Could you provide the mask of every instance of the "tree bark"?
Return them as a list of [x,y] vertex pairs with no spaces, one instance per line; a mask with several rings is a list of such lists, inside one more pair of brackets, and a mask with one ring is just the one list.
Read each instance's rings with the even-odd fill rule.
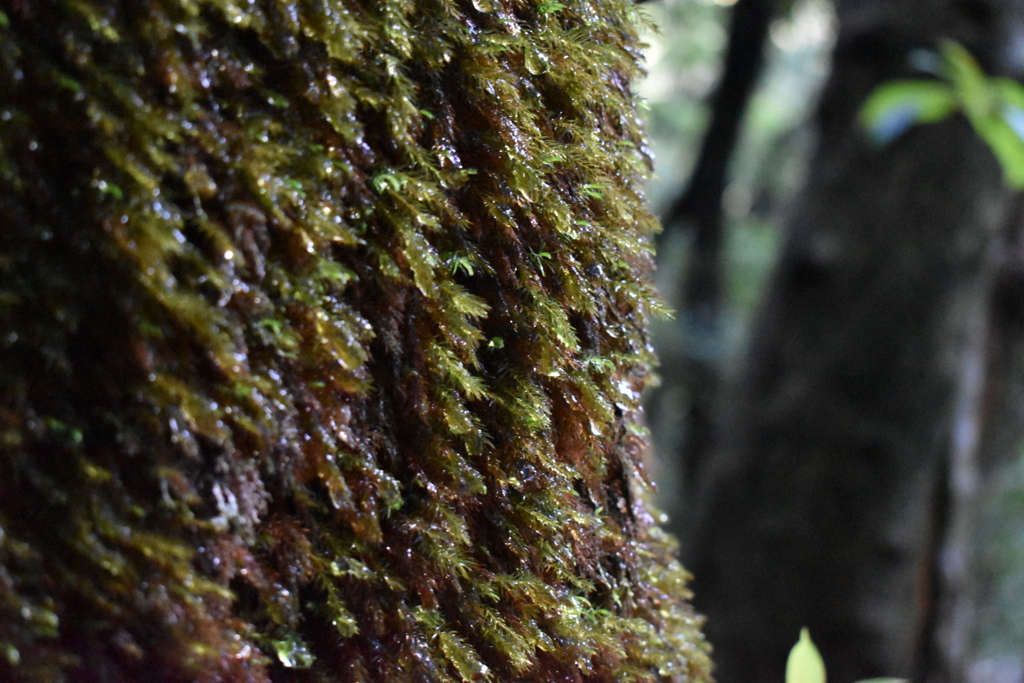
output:
[[705,681],[710,667],[698,620],[686,602],[685,575],[648,509],[637,404],[652,358],[643,319],[656,303],[647,277],[653,220],[639,190],[649,166],[630,81],[638,76],[640,48],[631,0],[536,3],[500,0],[265,1],[203,0],[0,0],[0,617],[0,680],[17,682],[360,681]]
[[[998,582],[1008,578],[982,563],[982,555],[1001,550],[985,547],[990,542],[982,525],[983,510],[1006,503],[1000,495],[1000,476],[1021,457],[1024,434],[1021,405],[1024,398],[1024,306],[1020,297],[1024,286],[1024,244],[1022,240],[1024,201],[1018,194],[1005,229],[995,249],[996,275],[989,305],[979,309],[979,318],[985,317],[988,324],[975,335],[974,362],[968,360],[965,397],[971,399],[961,406],[973,413],[969,422],[954,421],[951,439],[947,493],[940,519],[942,526],[933,567],[933,626],[922,646],[917,678],[928,683],[953,683],[972,680],[971,666],[977,659],[977,644],[993,637],[978,620],[979,609],[988,609],[1003,613],[1019,611],[1019,605],[1002,604],[998,598],[984,595]],[[1003,672],[1001,680],[1019,680],[1024,673],[1018,662],[1016,673]],[[1015,518],[1013,508],[999,510],[1000,517]]]

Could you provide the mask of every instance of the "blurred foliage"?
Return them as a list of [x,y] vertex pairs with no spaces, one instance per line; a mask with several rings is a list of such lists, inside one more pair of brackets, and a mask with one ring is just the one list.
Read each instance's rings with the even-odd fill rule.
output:
[[[649,186],[651,202],[659,210],[679,193],[699,149],[706,120],[705,102],[718,78],[722,53],[727,41],[728,9],[712,0],[667,0],[645,6],[659,32],[646,35],[648,76],[639,88],[649,107],[649,133],[655,157],[655,176]],[[822,0],[802,0],[772,26],[767,71],[750,109],[739,157],[733,165],[733,185],[729,192],[733,215],[741,215],[750,209],[757,190],[781,181],[790,191],[799,185],[799,173],[775,167],[767,174],[763,164],[767,157],[778,158],[777,144],[788,142],[793,129],[804,127],[814,103],[815,94],[826,73],[825,55],[831,44],[832,22],[829,3]]]
[[[689,390],[684,378],[672,374],[683,357],[731,361],[735,358],[781,240],[781,222],[791,197],[800,186],[807,157],[813,141],[810,118],[817,92],[827,72],[827,55],[832,42],[833,21],[828,0],[798,0],[771,28],[767,64],[746,117],[725,198],[724,272],[725,292],[720,330],[712,332],[679,316],[672,320],[652,321],[652,332],[662,365],[658,403],[648,403],[661,505],[673,518],[681,516],[682,475],[677,456],[688,430],[680,415],[686,411]],[[728,37],[729,6],[714,0],[664,0],[643,5],[657,30],[646,33],[648,75],[638,88],[646,103],[650,144],[655,161],[655,174],[647,186],[654,212],[662,214],[685,190],[708,123],[707,101],[717,82]],[[658,255],[657,287],[669,305],[678,308],[690,235],[680,231],[683,239],[663,240]]]
[[[814,140],[811,120],[818,88],[827,74],[833,27],[831,4],[825,0],[799,0],[772,27],[767,68],[750,109],[726,193],[726,348],[708,348],[681,319],[654,323],[655,344],[664,363],[662,375],[671,371],[671,359],[681,353],[712,354],[733,360],[742,344],[746,322],[760,295],[780,242],[787,203],[802,184],[803,171]],[[666,0],[643,5],[660,31],[646,35],[649,76],[639,89],[647,104],[651,145],[655,158],[655,175],[648,187],[655,212],[662,212],[684,190],[707,123],[706,100],[714,87],[727,41],[728,3],[711,0]],[[863,113],[869,130],[880,144],[892,142],[912,125],[938,120],[958,110],[969,115],[1006,167],[1008,181],[1019,187],[1023,167],[1020,141],[1024,132],[1024,102],[1018,82],[985,77],[969,55],[950,45],[939,51],[913,53],[914,65],[931,80],[902,81],[880,89]],[[1020,680],[1007,677],[1024,668],[1024,611],[1019,608],[1024,589],[1024,468],[1023,460],[1003,467],[984,499],[980,564],[985,577],[976,635],[978,654],[972,681]],[[675,447],[686,427],[678,413],[682,389],[677,385],[661,395],[661,403],[649,406],[661,486],[661,504],[671,512],[676,494]],[[676,299],[687,244],[666,243],[659,254],[658,287],[671,304]]]
[[[807,155],[813,141],[809,123],[817,92],[828,70],[826,57],[832,41],[831,5],[825,0],[798,0],[772,26],[766,71],[749,109],[725,197],[727,299],[726,303],[727,347],[735,350],[745,319],[756,302],[779,242],[779,224],[791,196],[800,187]],[[686,187],[687,178],[698,152],[707,122],[706,101],[716,83],[728,35],[728,5],[714,0],[665,0],[644,6],[658,30],[643,37],[648,43],[648,75],[639,89],[647,104],[651,146],[655,159],[655,174],[647,188],[655,212],[662,212]],[[670,303],[680,276],[681,252],[686,245],[666,245],[659,259],[659,287]],[[660,325],[656,333],[666,335],[666,325]]]
[[1015,189],[1024,189],[1024,87],[1017,81],[1006,78],[989,78],[973,56],[959,44],[947,42],[942,45],[938,54],[928,51],[920,51],[912,56],[912,61],[933,75],[935,80],[902,80],[885,83],[873,92],[863,107],[861,119],[872,139],[880,145],[889,144],[914,125],[939,122],[958,112],[967,118],[1001,163],[1007,185]]

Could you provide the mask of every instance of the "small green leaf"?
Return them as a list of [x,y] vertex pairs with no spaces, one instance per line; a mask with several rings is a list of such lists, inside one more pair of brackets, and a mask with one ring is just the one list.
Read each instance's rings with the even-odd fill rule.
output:
[[284,324],[279,320],[271,318],[267,318],[259,321],[259,325],[271,331],[276,334],[281,332]]
[[393,192],[401,192],[406,185],[409,179],[397,174],[382,172],[371,178],[371,184],[378,193],[382,193],[389,189]]
[[792,648],[787,661],[786,672],[786,683],[826,683],[826,673],[824,663],[820,654],[810,637],[808,629],[803,627],[797,644]]
[[538,14],[543,14],[554,13],[566,8],[565,4],[556,0],[554,1],[543,2],[538,9]]
[[120,187],[113,183],[109,183],[102,180],[96,181],[96,186],[102,195],[109,196],[118,201],[123,200],[124,196],[123,190]]
[[1000,114],[1002,119],[1014,132],[1020,139],[1024,140],[1024,109],[1016,105],[1004,103],[1001,109]]
[[455,274],[461,271],[470,276],[473,276],[475,271],[472,261],[467,256],[455,256],[450,261],[450,269],[453,274]]
[[263,93],[268,103],[277,108],[286,109],[290,107],[290,103],[288,99],[279,93],[269,90],[264,90]]
[[58,83],[58,84],[74,93],[80,93],[82,90],[82,86],[79,82],[67,75],[59,72],[55,74],[55,79]]
[[934,123],[945,119],[956,111],[958,103],[955,93],[947,84],[936,81],[923,81],[893,81],[879,86],[868,98],[861,111],[860,120],[874,142],[882,146],[894,140],[914,125],[921,123]]
[[1024,109],[1024,84],[1018,82],[1014,80],[1005,78],[994,78],[990,80],[991,86],[999,99],[1006,105],[1014,106],[1020,109]]
[[945,75],[954,88],[964,112],[972,122],[993,115],[995,107],[994,89],[990,87],[989,81],[981,67],[973,56],[964,47],[953,41],[944,41],[941,47],[941,52],[945,66]]
[[1016,190],[1024,189],[1024,141],[1018,134],[1016,126],[1002,118],[973,120],[975,129],[979,135],[987,144],[1000,162],[1004,172],[1004,180],[1009,187]]

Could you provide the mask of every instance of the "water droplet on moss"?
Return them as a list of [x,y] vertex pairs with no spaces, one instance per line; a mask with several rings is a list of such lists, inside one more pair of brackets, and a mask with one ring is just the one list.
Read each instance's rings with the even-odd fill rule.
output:
[[528,71],[534,75],[538,75],[547,72],[549,67],[548,57],[541,52],[528,49],[525,54],[525,65]]

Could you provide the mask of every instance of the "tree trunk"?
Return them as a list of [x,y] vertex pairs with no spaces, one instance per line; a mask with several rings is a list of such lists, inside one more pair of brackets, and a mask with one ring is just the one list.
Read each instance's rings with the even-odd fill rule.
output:
[[908,676],[930,618],[928,577],[937,533],[934,514],[946,466],[946,448],[959,400],[966,416],[975,406],[962,378],[994,282],[991,249],[1005,218],[1008,197],[994,158],[963,119],[914,129],[883,149],[871,145],[856,119],[867,93],[888,79],[912,77],[912,51],[932,48],[944,37],[961,41],[991,69],[1001,66],[1007,2],[884,1],[839,3],[840,30],[831,74],[819,111],[820,143],[778,267],[760,317],[743,377],[724,420],[724,443],[703,481],[683,555],[695,574],[696,605],[708,616],[707,635],[715,648],[719,683],[781,681],[787,652],[805,625],[821,649],[832,681],[843,683],[874,676]]
[[630,81],[639,75],[634,9],[627,0],[532,3],[505,1],[0,0],[0,639],[0,679],[16,681],[706,681],[709,663],[680,569],[649,512],[635,419],[650,357],[643,317],[652,308],[647,244],[655,221],[644,210],[639,185],[647,170]]
[[974,339],[976,362],[967,361],[967,380],[975,395],[966,407],[974,414],[970,423],[954,422],[948,480],[948,493],[943,512],[943,535],[938,541],[933,584],[934,628],[923,644],[918,678],[929,683],[953,683],[976,680],[995,683],[1022,680],[1024,660],[1003,663],[998,674],[990,673],[979,679],[972,678],[972,666],[979,657],[978,646],[995,641],[1014,641],[1012,634],[993,634],[978,611],[1009,615],[1011,620],[1019,617],[1020,605],[1016,600],[1008,603],[992,591],[1002,581],[1012,580],[1005,568],[984,565],[982,555],[1005,555],[1007,549],[987,547],[993,543],[983,521],[986,511],[1018,524],[1021,516],[1007,500],[1000,480],[1020,461],[1024,439],[1024,310],[1021,298],[1024,286],[1024,200],[1018,195],[996,252],[997,273],[989,306],[979,308],[979,316],[989,322]]

